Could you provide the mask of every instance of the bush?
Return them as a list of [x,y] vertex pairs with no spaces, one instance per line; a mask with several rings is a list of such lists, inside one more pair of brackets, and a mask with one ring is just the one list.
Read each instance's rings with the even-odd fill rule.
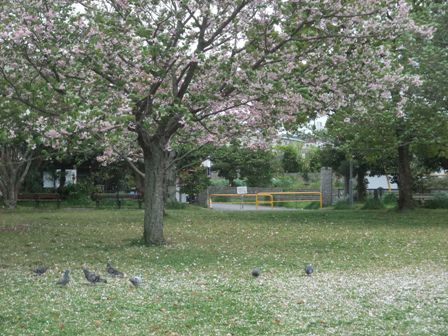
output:
[[213,186],[227,186],[229,185],[229,181],[227,179],[219,178],[215,178],[210,180],[210,185]]
[[277,176],[279,177],[274,177],[272,180],[272,185],[273,187],[277,187],[285,189],[292,189],[296,186],[297,182],[297,178],[295,178],[291,176]]
[[80,181],[76,184],[70,184],[65,186],[60,192],[65,199],[69,201],[75,200],[77,201],[81,200],[85,201],[86,200],[90,200],[90,196],[93,191],[94,191],[94,187],[91,181],[87,180],[85,181]]
[[434,193],[434,198],[425,202],[424,207],[426,208],[435,209],[439,208],[444,209],[448,209],[448,193],[444,192]]
[[338,201],[334,206],[334,210],[345,210],[350,209],[352,208],[348,200],[341,200],[343,201]]
[[383,196],[382,201],[385,204],[396,204],[397,202],[397,195],[394,193],[387,193]]
[[385,207],[381,200],[377,198],[371,198],[367,200],[361,209],[364,210],[373,210],[384,209]]

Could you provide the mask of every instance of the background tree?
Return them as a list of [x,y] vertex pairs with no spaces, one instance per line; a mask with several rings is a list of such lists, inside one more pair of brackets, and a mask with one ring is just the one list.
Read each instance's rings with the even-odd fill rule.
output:
[[245,179],[247,185],[255,187],[264,187],[270,185],[275,169],[275,157],[271,150],[261,149],[252,149],[243,147],[239,144],[234,142],[233,144],[212,149],[209,155],[213,163],[212,169],[218,172],[218,176],[225,178],[229,181],[229,186],[236,186],[235,179]]
[[379,104],[370,96],[358,98],[366,108],[366,113],[356,113],[352,110],[341,110],[334,114],[327,125],[332,142],[351,155],[358,158],[358,162],[365,162],[378,172],[388,172],[396,175],[399,186],[398,209],[408,209],[413,207],[412,195],[413,181],[412,162],[416,161],[418,155],[431,156],[431,151],[437,158],[443,158],[447,150],[447,137],[448,117],[446,105],[447,79],[447,33],[447,4],[440,2],[428,3],[416,2],[413,11],[418,20],[432,25],[437,28],[433,39],[422,39],[418,36],[409,34],[394,42],[394,66],[405,72],[419,76],[419,80],[409,83],[410,90],[405,91],[398,89],[383,92],[382,95],[389,96],[389,103]]
[[299,172],[301,167],[300,166],[299,160],[300,160],[299,156],[299,152],[297,146],[290,144],[285,146],[281,146],[279,149],[283,152],[282,159],[282,166],[283,170],[287,173],[295,173]]
[[21,187],[33,161],[45,154],[43,138],[47,124],[43,118],[39,118],[29,110],[19,104],[4,97],[0,97],[0,191],[2,195],[3,201],[8,208],[16,208],[18,196]]

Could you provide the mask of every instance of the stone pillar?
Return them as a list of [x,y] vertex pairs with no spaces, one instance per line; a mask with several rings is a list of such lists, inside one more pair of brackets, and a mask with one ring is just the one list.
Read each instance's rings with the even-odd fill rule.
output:
[[328,167],[322,167],[320,172],[321,182],[320,190],[322,194],[323,202],[323,207],[332,205],[332,169]]
[[209,190],[208,188],[198,193],[198,204],[203,207],[208,207],[208,200]]

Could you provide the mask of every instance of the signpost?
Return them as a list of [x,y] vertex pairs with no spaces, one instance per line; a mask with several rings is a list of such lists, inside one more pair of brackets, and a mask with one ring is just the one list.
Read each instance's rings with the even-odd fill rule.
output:
[[241,196],[241,203],[240,205],[242,210],[244,207],[244,202],[243,204],[244,198],[244,194],[247,194],[248,193],[247,188],[247,186],[239,186],[241,187],[237,187],[237,194],[240,194]]

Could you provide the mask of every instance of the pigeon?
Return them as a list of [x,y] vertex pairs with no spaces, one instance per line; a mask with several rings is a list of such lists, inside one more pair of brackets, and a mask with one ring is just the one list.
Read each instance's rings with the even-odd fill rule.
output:
[[251,273],[253,277],[257,277],[260,276],[260,272],[261,273],[259,269],[258,268],[254,268]]
[[34,269],[33,268],[33,272],[37,275],[41,275],[45,273],[48,269],[48,267],[44,266],[39,266]]
[[134,276],[130,278],[129,277],[129,281],[136,287],[140,285],[142,281],[142,278],[139,276]]
[[69,275],[70,271],[69,270],[65,270],[62,276],[56,284],[59,285],[64,286],[68,284],[70,280],[70,276]]
[[305,272],[309,277],[313,272],[313,266],[311,264],[307,264],[305,267]]
[[124,276],[124,274],[116,269],[112,267],[111,263],[109,262],[108,261],[106,269],[109,274],[115,277],[115,276],[122,277]]
[[88,270],[89,269],[83,268],[83,270],[85,277],[90,283],[95,284],[99,282],[103,282],[106,283],[108,282],[104,279],[103,279],[98,275],[93,272],[91,272]]

